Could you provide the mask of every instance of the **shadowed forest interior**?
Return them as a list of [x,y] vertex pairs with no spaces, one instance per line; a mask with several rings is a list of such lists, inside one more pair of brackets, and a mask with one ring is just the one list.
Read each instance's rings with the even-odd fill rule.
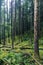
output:
[[43,1],[41,0],[0,0],[0,65],[43,65]]

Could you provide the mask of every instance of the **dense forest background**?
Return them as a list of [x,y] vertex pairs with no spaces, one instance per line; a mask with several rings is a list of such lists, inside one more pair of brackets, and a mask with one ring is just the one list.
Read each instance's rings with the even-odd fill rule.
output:
[[[21,33],[22,35],[26,33],[28,33],[29,35],[31,34],[29,34],[30,32],[33,33],[33,30],[34,30],[34,4],[33,1],[30,0],[28,1],[28,0],[27,1],[25,0],[25,1],[21,0],[21,2],[19,2],[18,0],[15,2],[15,0],[10,2],[10,0],[9,1],[6,0],[5,2],[4,0],[0,1],[0,29],[1,31],[0,31],[0,37],[2,37],[2,40],[4,37],[8,38],[7,37],[10,37],[12,32],[11,32],[11,27],[13,32],[14,31],[13,28],[17,29],[15,30],[16,35],[20,35]],[[41,0],[39,5],[39,15],[40,15],[40,21],[42,21],[40,22],[40,30],[43,31],[42,29],[43,29],[43,14],[42,14],[43,13],[43,2]],[[4,29],[5,29],[5,32],[4,32]],[[9,4],[7,4],[9,2]],[[14,25],[16,26],[14,27]],[[7,32],[6,34],[5,32]],[[5,33],[5,36],[4,33]],[[21,24],[19,25],[19,24]],[[13,25],[14,24],[14,25]],[[16,24],[16,25],[15,24]]]
[[[39,61],[38,63],[39,59],[39,57],[43,58],[43,52],[42,54],[43,48],[43,1],[41,0],[37,0],[39,1],[35,0],[34,1],[32,0],[0,0],[0,54],[1,52],[0,57],[1,57],[0,60],[0,65],[2,65],[2,61],[4,64],[3,65],[7,64],[10,65],[30,65],[32,61],[32,64],[34,65],[36,64],[40,65]],[[33,58],[31,62],[31,54],[32,56],[35,55],[36,56],[36,54],[38,58],[38,61],[36,60],[34,59],[33,61]],[[42,58],[40,61],[43,65],[42,61],[43,61]],[[35,64],[34,60],[37,62]],[[30,61],[29,63],[28,61],[28,59]],[[7,52],[8,50],[9,52],[10,53]],[[24,56],[24,61],[23,59]],[[17,59],[20,58],[19,60]],[[19,61],[14,61],[17,60]],[[4,53],[5,51],[5,55]],[[1,55],[2,53],[2,57]],[[36,59],[37,59],[36,57],[35,56]],[[29,59],[28,58],[29,56]],[[27,64],[26,62],[27,61]]]

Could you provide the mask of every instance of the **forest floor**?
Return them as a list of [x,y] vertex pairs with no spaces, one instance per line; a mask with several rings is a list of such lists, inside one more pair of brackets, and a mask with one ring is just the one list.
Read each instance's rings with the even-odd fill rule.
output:
[[[10,46],[7,47],[7,46],[0,48],[0,59],[3,59],[3,60],[5,63],[8,63],[10,65],[11,64],[11,65],[21,65],[21,64],[23,65],[22,63],[22,60],[23,60],[24,65],[35,65],[35,60],[32,57],[34,57],[34,47],[30,45],[28,45],[28,43],[27,43],[28,41],[22,42],[22,44],[20,43],[20,44],[18,44],[17,45],[15,44],[14,49],[12,50]],[[40,61],[37,62],[40,63],[40,65],[43,65],[43,46],[41,44],[39,48],[39,52],[40,52]],[[13,59],[14,62],[12,62],[12,64],[10,63],[11,62],[11,59]],[[19,57],[20,57],[20,59],[18,60]],[[24,58],[24,60],[22,59],[21,58]],[[26,58],[24,57],[26,55]],[[15,58],[15,61],[14,61],[14,58]],[[14,57],[14,55],[16,56]],[[15,58],[17,56],[17,58]],[[9,57],[8,59],[7,57]],[[12,58],[13,56],[14,58]],[[18,60],[17,62],[16,60]],[[27,43],[27,46],[26,43]],[[15,62],[15,64],[14,63]],[[25,43],[25,44],[24,43]],[[23,56],[22,56],[23,55]],[[29,57],[28,57],[29,56]],[[20,60],[21,60],[21,61]],[[15,62],[16,61],[16,62]],[[20,62],[19,61],[20,61]],[[1,64],[0,65],[1,65]],[[3,65],[3,64],[2,64]],[[36,65],[37,65],[37,64]]]
[[[4,46],[2,44],[0,44],[0,60],[3,60],[3,59],[9,63],[11,62],[11,59],[13,59],[14,62],[12,62],[13,63],[15,62],[15,64],[8,64],[8,65],[20,65],[20,63],[23,65],[22,63],[22,60],[23,60],[24,65],[35,65],[35,61],[34,61],[35,59],[32,58],[34,57],[34,44],[32,44],[30,40],[27,40],[25,39],[25,40],[19,43],[19,41],[18,40],[14,42],[14,49],[12,50],[12,48],[11,48],[11,41],[9,42],[7,41],[6,45]],[[43,39],[39,40],[40,43],[39,44],[40,61],[38,63],[42,63],[40,65],[43,65]],[[21,58],[23,58],[24,57],[24,60],[22,59]],[[15,61],[15,60],[18,60],[18,61]],[[24,57],[26,55],[26,57]],[[3,63],[2,65],[4,65]],[[11,57],[14,57],[14,58]],[[37,63],[37,60],[36,63]],[[28,57],[28,56],[30,56]],[[8,57],[10,57],[8,58]],[[0,62],[1,63],[1,61]],[[32,41],[33,42],[33,41]],[[24,55],[23,55],[24,54]],[[15,57],[14,56],[15,56]],[[17,57],[16,57],[17,56]],[[22,56],[22,57],[21,56]],[[16,57],[16,58],[15,57]],[[19,59],[20,58],[20,59]],[[15,60],[14,59],[15,59]],[[18,59],[19,59],[19,60]],[[21,60],[21,61],[20,60]],[[9,62],[8,61],[9,61]],[[20,62],[19,61],[20,61]],[[1,65],[1,64],[0,64]],[[37,65],[37,64],[36,65]]]

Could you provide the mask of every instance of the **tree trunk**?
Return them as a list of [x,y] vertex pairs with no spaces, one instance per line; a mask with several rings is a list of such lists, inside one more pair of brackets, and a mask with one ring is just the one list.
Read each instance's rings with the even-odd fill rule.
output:
[[39,20],[39,0],[34,0],[34,54],[35,56],[39,56],[39,31],[38,33],[39,29],[38,31],[39,26],[38,28],[39,24],[38,26]]
[[13,38],[13,0],[11,2],[11,33],[12,45],[12,49],[14,49],[14,45]]
[[[7,5],[7,23],[8,31],[7,29],[8,33],[8,37],[7,35],[8,39],[8,43],[10,43],[10,25],[9,24],[10,20],[8,8],[8,4]],[[7,0],[7,4],[8,2],[8,0]]]
[[4,41],[3,45],[7,44],[5,42],[5,0],[4,3]]
[[0,1],[0,45],[1,43],[1,0]]
[[19,18],[19,44],[21,42],[22,34],[22,28],[21,17],[21,0],[18,0],[19,5],[18,10],[19,8],[19,14],[18,12]]
[[12,43],[13,45],[12,46],[14,47],[15,38],[16,34],[16,0],[15,1],[15,16],[13,21],[13,25],[12,34]]

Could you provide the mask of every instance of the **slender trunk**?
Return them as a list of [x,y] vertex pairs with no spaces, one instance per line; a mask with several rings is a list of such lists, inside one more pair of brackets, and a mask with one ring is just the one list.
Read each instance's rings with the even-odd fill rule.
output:
[[1,0],[0,1],[0,45],[1,43]]
[[[10,33],[10,29],[9,20],[10,22],[9,13],[8,8],[8,4],[7,5],[7,23],[8,31],[7,29],[8,33],[8,42],[10,42],[10,34],[9,31]],[[7,0],[7,4],[8,2],[8,0]]]
[[4,46],[5,44],[5,1],[4,3]]
[[24,6],[23,4],[22,11],[22,34],[24,34]]
[[16,0],[15,1],[15,16],[13,21],[13,25],[12,34],[13,35],[12,40],[13,46],[15,41],[16,29]]
[[38,26],[39,20],[39,0],[34,0],[34,52],[35,56],[39,56],[39,36],[38,33],[39,35],[38,28],[39,24]]
[[12,26],[13,22],[13,0],[11,2],[11,33],[12,45],[12,49],[14,49],[13,37],[13,24]]
[[22,30],[21,21],[21,0],[18,0],[19,6],[19,44],[21,41],[21,36],[22,38],[21,32],[22,34],[21,28]]

